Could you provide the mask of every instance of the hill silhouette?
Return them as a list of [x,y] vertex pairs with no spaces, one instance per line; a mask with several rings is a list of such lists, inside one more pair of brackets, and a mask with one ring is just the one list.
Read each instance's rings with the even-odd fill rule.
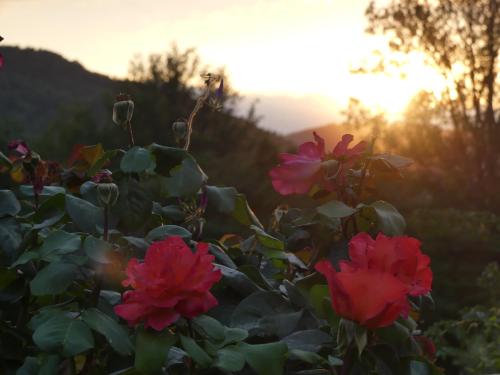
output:
[[[136,105],[133,122],[137,144],[144,145],[154,142],[175,146],[175,142],[171,130],[171,125],[177,118],[187,116],[193,107],[197,89],[187,84],[194,78],[186,76],[181,54],[176,51],[167,53],[169,61],[162,68],[165,74],[156,77],[151,71],[160,67],[151,67],[142,80],[121,81],[90,72],[77,62],[70,62],[59,55],[48,51],[13,47],[1,47],[6,63],[0,74],[0,148],[4,151],[8,140],[18,138],[26,139],[43,157],[63,161],[67,158],[74,144],[91,144],[102,143],[105,148],[125,147],[127,143],[127,135],[115,126],[110,119],[115,95],[120,92],[130,93]],[[273,191],[267,173],[276,163],[278,152],[292,149],[293,145],[283,137],[258,127],[256,119],[250,115],[246,118],[235,116],[228,97],[227,109],[216,113],[204,108],[196,118],[191,151],[200,161],[202,167],[209,176],[211,184],[235,186],[242,192],[247,194],[256,211],[263,213],[272,210],[279,202],[280,197]]]

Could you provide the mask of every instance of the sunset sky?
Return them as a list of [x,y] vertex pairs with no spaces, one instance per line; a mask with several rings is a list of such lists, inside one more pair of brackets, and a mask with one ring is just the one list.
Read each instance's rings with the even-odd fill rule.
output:
[[130,59],[137,54],[144,55],[165,52],[174,41],[182,48],[195,47],[204,63],[214,66],[225,66],[233,86],[242,94],[251,98],[260,97],[260,113],[265,115],[262,125],[284,133],[310,126],[316,126],[336,120],[350,97],[357,97],[373,110],[382,110],[394,116],[401,112],[411,97],[420,89],[438,90],[440,82],[434,73],[423,66],[418,56],[413,56],[405,80],[398,75],[364,76],[351,74],[350,69],[370,58],[372,49],[384,46],[383,39],[368,36],[363,32],[366,25],[364,15],[368,0],[185,0],[181,1],[161,0],[0,0],[0,33],[5,39],[4,44],[47,49],[61,54],[71,60],[77,60],[90,70],[119,78],[126,77]]

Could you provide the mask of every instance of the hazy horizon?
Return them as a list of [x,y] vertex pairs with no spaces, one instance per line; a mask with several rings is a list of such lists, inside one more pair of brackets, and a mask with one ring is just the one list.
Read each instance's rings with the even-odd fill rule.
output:
[[260,98],[258,113],[263,116],[262,127],[282,133],[289,133],[303,128],[319,126],[339,119],[341,110],[346,106],[350,97],[356,97],[372,110],[387,112],[391,117],[401,113],[412,96],[420,89],[435,89],[436,81],[416,55],[411,61],[410,72],[404,80],[398,75],[353,75],[349,69],[371,59],[371,50],[385,46],[385,40],[365,35],[364,11],[369,1],[285,0],[268,1],[246,0],[239,1],[219,0],[213,1],[189,0],[182,2],[151,0],[112,0],[104,2],[96,0],[75,0],[70,2],[62,0],[1,0],[0,5],[3,27],[0,31],[5,44],[44,49],[60,54],[69,60],[76,60],[88,70],[117,78],[126,78],[131,58],[137,55],[146,56],[152,53],[164,53],[174,41],[181,49],[195,47],[203,63],[215,67],[225,67],[231,86],[248,99],[243,102],[238,110],[242,114],[254,98]]

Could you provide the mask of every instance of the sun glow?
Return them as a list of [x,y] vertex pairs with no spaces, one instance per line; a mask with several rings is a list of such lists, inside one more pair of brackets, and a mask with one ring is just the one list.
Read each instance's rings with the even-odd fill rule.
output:
[[[2,10],[5,14],[2,34],[6,39],[5,43],[42,48],[61,53],[71,60],[77,60],[90,70],[121,78],[127,75],[129,61],[136,54],[144,55],[166,52],[173,41],[182,49],[196,46],[202,62],[214,67],[225,66],[231,86],[242,94],[266,97],[274,95],[293,97],[328,97],[332,104],[332,110],[324,113],[325,122],[333,121],[352,97],[357,98],[372,110],[394,115],[401,113],[413,96],[421,89],[439,93],[444,85],[443,80],[431,69],[425,67],[418,56],[411,56],[402,79],[395,70],[388,75],[357,75],[350,73],[351,68],[370,56],[370,51],[387,45],[386,41],[367,36],[364,32],[365,26],[364,12],[369,0],[280,0],[270,1],[248,0],[244,1],[218,0],[213,3],[200,0],[191,0],[186,2],[147,0],[139,8],[134,0],[84,1],[50,0],[47,6],[35,1],[2,3]],[[313,116],[300,126],[315,126]],[[273,124],[274,130],[283,131],[280,124]],[[318,102],[317,108],[309,111],[322,111]],[[87,20],[93,20],[90,28]]]

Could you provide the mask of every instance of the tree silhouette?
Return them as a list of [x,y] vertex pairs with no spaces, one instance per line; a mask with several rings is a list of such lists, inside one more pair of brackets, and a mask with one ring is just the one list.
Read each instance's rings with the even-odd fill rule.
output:
[[471,185],[471,195],[483,208],[500,207],[500,202],[495,191],[500,181],[500,123],[499,108],[500,100],[498,93],[500,86],[498,79],[499,65],[498,57],[500,45],[500,3],[496,0],[399,0],[378,7],[373,0],[365,11],[369,22],[368,32],[375,34],[384,34],[389,36],[391,49],[397,52],[408,53],[416,51],[424,53],[427,63],[441,73],[448,84],[438,103],[447,110],[447,120],[443,125],[452,125],[453,130],[449,138],[460,169],[456,172],[466,175]]

